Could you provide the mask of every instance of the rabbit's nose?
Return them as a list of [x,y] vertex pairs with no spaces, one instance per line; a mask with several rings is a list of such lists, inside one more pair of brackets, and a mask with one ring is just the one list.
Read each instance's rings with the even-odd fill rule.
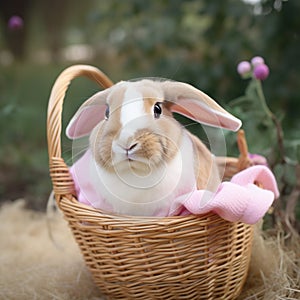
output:
[[138,149],[138,143],[132,143],[126,150],[126,154],[129,159],[133,159],[131,158],[135,157],[135,154]]
[[131,145],[130,146],[127,150],[128,152],[131,151],[132,151],[136,148],[137,148],[138,143],[134,143]]
[[125,144],[119,143],[121,142],[114,141],[112,145],[112,151],[115,153],[126,155],[128,156],[129,155],[134,153],[138,148],[138,143],[134,141],[130,142],[132,143]]

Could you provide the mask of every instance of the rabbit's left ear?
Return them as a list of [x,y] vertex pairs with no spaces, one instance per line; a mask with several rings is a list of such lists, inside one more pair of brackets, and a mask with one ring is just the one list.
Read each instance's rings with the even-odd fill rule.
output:
[[214,127],[218,127],[228,129],[233,131],[237,131],[241,127],[242,123],[241,121],[226,111],[211,98],[207,95],[201,91],[188,84],[180,82],[164,81],[166,82],[161,82],[164,93],[165,100],[171,102],[170,110],[185,116],[198,122],[204,124],[209,125]]
[[107,107],[106,104],[106,100],[109,90],[110,89],[108,89],[101,91],[94,95],[86,101],[81,106],[71,120],[66,129],[66,135],[71,139],[79,138],[88,135],[98,123],[104,119],[105,115],[105,111]]

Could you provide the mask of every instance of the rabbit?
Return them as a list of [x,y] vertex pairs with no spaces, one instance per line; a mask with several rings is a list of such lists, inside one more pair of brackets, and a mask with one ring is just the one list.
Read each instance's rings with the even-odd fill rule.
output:
[[87,168],[87,175],[81,176],[87,183],[90,189],[94,190],[96,199],[92,199],[93,207],[102,208],[100,202],[104,201],[114,213],[139,216],[168,215],[171,203],[176,197],[187,194],[197,189],[205,189],[212,192],[216,191],[221,181],[221,177],[214,156],[202,142],[188,131],[173,117],[173,113],[178,113],[200,123],[229,130],[236,131],[241,127],[241,121],[226,111],[207,95],[193,86],[183,82],[143,79],[136,81],[122,81],[109,88],[95,94],[82,105],[71,120],[66,130],[66,135],[71,139],[75,139],[89,135],[89,146],[90,156],[89,160],[81,163],[81,168]]

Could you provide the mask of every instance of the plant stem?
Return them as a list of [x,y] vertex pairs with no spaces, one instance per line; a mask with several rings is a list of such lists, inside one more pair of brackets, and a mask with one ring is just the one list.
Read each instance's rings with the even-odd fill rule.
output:
[[280,158],[280,163],[286,163],[285,152],[284,144],[283,139],[284,139],[283,135],[283,130],[280,122],[277,118],[272,112],[269,108],[266,102],[266,100],[263,92],[262,85],[260,80],[254,79],[256,83],[257,91],[259,99],[266,114],[272,121],[275,126],[276,130],[278,144],[279,148]]

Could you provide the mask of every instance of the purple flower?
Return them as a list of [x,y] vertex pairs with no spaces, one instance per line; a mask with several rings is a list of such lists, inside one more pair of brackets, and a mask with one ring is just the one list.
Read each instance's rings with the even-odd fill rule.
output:
[[243,76],[244,75],[250,72],[251,70],[251,64],[247,61],[243,61],[239,63],[237,67],[237,72],[241,75]]
[[8,27],[9,29],[14,31],[22,29],[22,28],[24,24],[23,19],[20,17],[16,15],[14,16],[13,16],[9,19],[8,23]]
[[248,153],[248,157],[250,160],[252,165],[261,165],[268,166],[268,164],[267,159],[263,156],[258,154],[254,154]]
[[254,67],[254,69],[253,73],[255,78],[260,80],[264,80],[268,77],[269,73],[269,69],[267,65],[263,63],[264,64],[259,64]]
[[264,60],[263,58],[259,56],[256,56],[251,59],[251,63],[254,67],[261,64],[264,64]]

